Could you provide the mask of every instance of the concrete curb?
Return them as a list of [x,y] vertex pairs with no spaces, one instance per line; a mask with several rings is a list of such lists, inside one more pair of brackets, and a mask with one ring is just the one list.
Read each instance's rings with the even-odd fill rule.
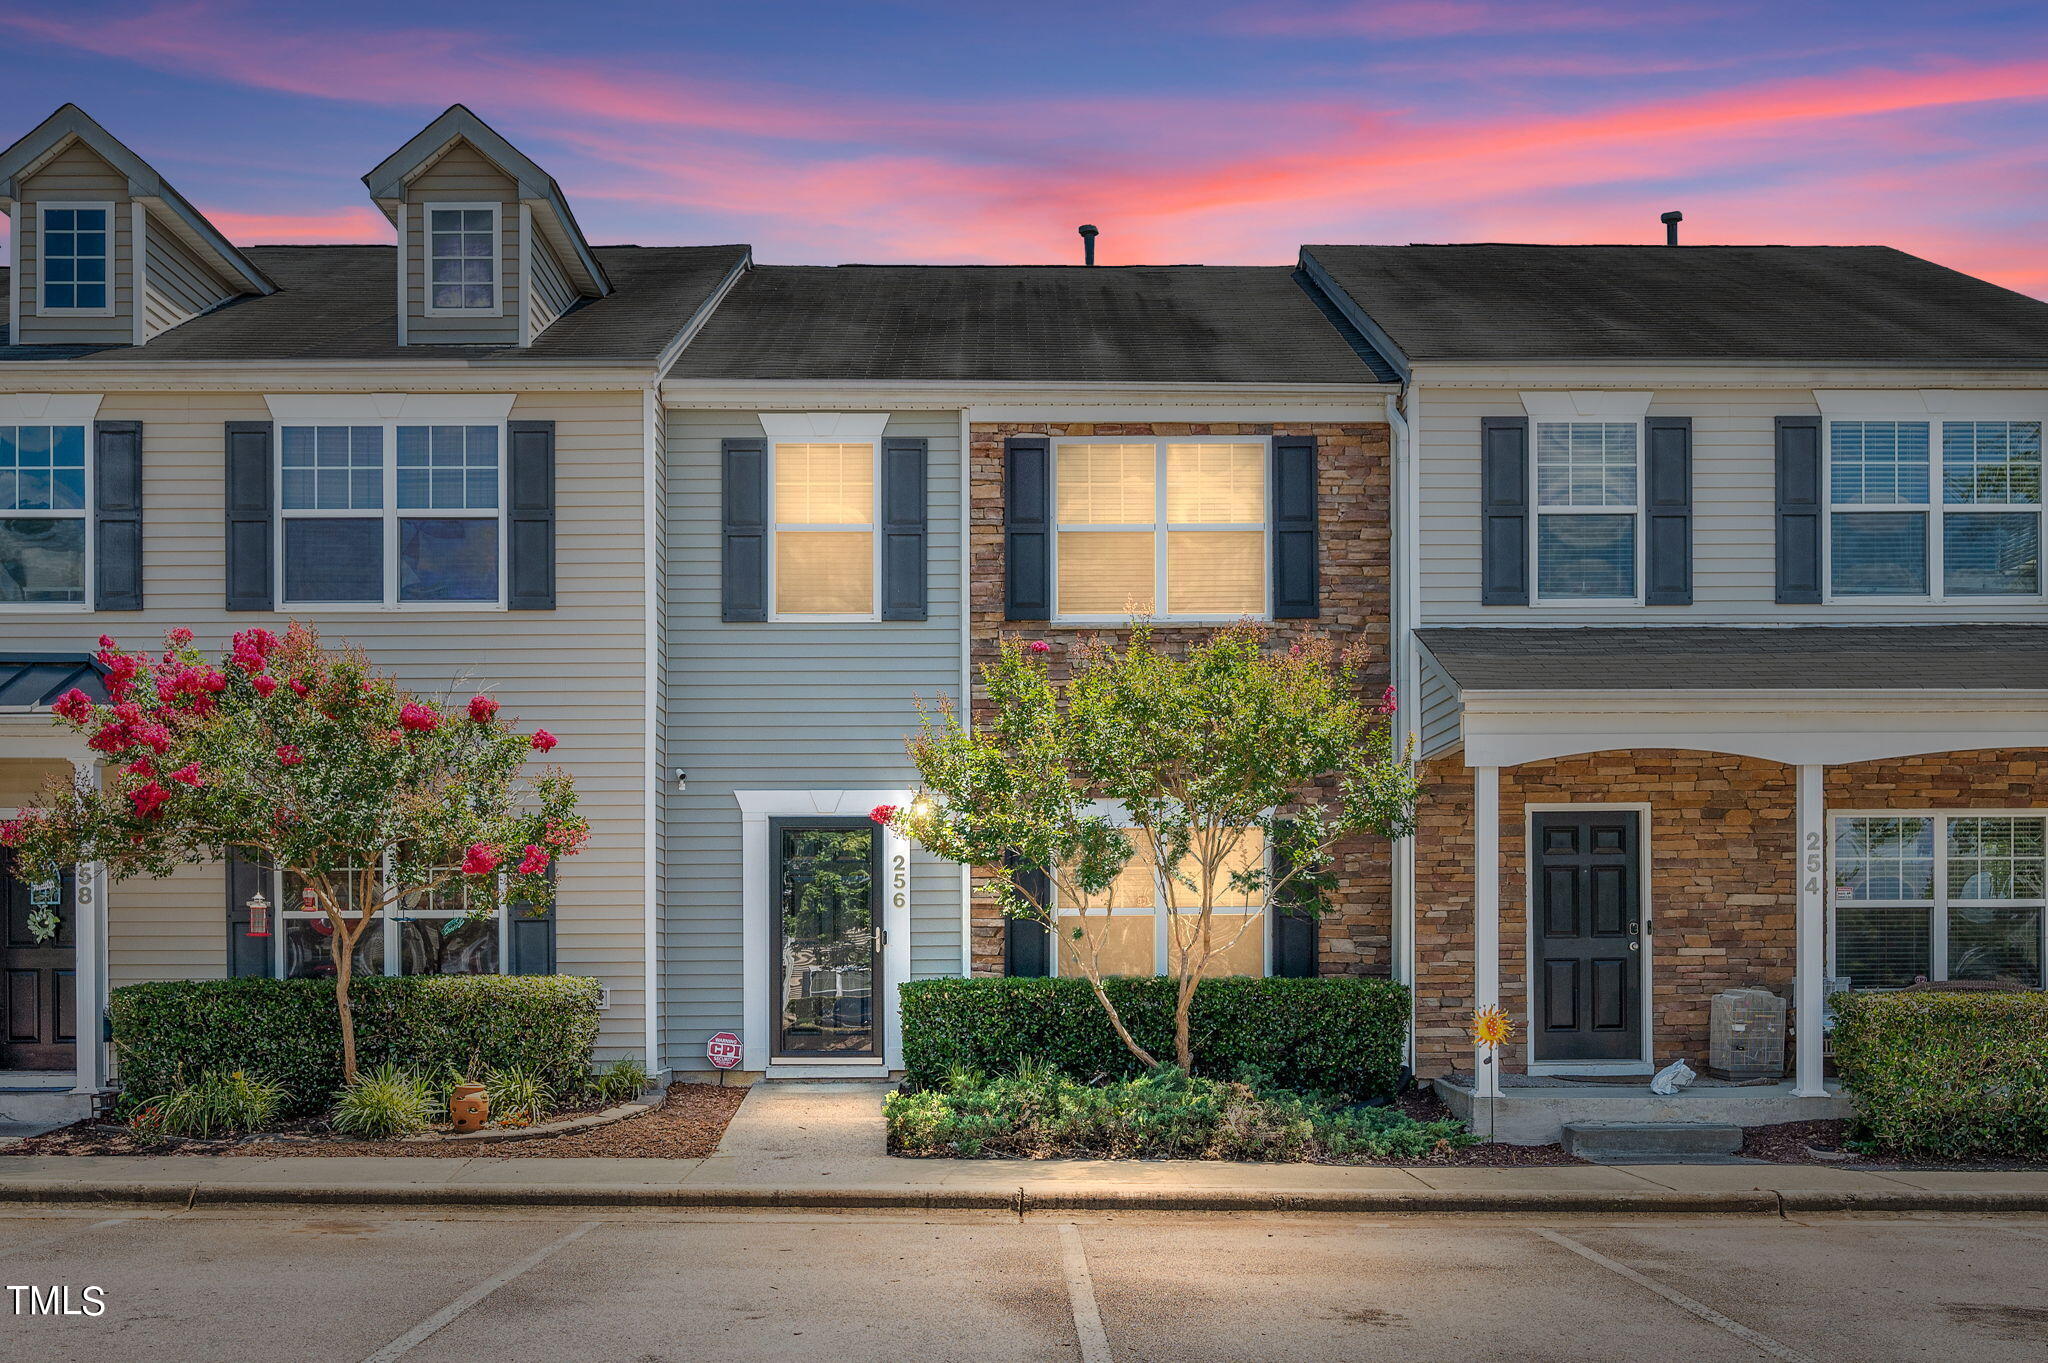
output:
[[68,1183],[0,1182],[0,1204],[87,1205],[130,1204],[199,1207],[340,1205],[440,1207],[642,1207],[705,1209],[803,1209],[988,1210],[1012,1212],[1104,1211],[1570,1215],[1683,1213],[1759,1215],[1846,1212],[2005,1214],[2048,1211],[2048,1191],[1713,1191],[1478,1190],[1279,1192],[1263,1190],[802,1188],[789,1189],[637,1184],[572,1186],[511,1184],[432,1186],[389,1184],[260,1186],[227,1181],[178,1184],[111,1181]]

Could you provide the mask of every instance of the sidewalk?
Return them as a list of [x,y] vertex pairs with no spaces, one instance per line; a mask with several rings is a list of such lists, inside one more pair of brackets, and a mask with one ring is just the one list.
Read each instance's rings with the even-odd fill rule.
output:
[[1998,1213],[2048,1211],[2048,1172],[1900,1172],[1766,1164],[1579,1166],[1540,1168],[1396,1168],[1188,1161],[1000,1161],[896,1159],[883,1154],[882,1084],[760,1084],[750,1092],[715,1155],[698,1160],[491,1158],[0,1157],[0,1202],[239,1204],[533,1205],[936,1209],[1228,1211],[1479,1213],[1719,1212],[1761,1214],[1849,1211]]

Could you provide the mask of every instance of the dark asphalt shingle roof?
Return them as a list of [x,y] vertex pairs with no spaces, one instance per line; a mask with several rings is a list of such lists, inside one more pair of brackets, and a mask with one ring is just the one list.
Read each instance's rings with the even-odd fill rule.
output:
[[1311,245],[1302,250],[1410,360],[1612,359],[2048,362],[2048,304],[1885,246],[1568,246],[1471,244],[1467,245]]
[[1463,690],[1804,689],[1861,690],[1976,689],[2048,689],[2048,625],[1943,625],[1939,626],[1434,628],[1415,631],[1421,642]]
[[1373,383],[1392,380],[1392,371],[1348,325],[1333,326],[1329,304],[1289,267],[1125,266],[760,266],[750,270],[671,370],[673,379],[1038,381],[1053,382]]
[[88,358],[94,361],[161,361],[436,360],[457,358],[517,363],[523,360],[652,363],[746,256],[745,245],[685,247],[601,247],[594,250],[616,287],[612,295],[582,303],[556,321],[528,348],[397,344],[394,247],[369,245],[248,247],[244,253],[281,287],[274,295],[238,299],[160,335],[143,347],[74,348],[0,346],[0,360]]

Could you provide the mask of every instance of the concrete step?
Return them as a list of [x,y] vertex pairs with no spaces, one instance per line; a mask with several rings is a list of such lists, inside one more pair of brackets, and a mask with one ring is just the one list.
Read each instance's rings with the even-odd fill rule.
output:
[[1717,1123],[1581,1122],[1564,1125],[1562,1142],[1567,1152],[1591,1160],[1641,1160],[1662,1158],[1681,1161],[1689,1158],[1727,1156],[1741,1150],[1744,1130],[1738,1125]]
[[93,1115],[94,1101],[90,1095],[73,1094],[68,1088],[22,1087],[0,1088],[0,1124],[37,1125],[46,1129],[85,1119]]

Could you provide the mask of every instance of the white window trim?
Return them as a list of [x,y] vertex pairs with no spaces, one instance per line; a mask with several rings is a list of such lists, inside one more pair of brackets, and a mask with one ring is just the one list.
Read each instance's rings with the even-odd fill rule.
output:
[[[1530,419],[1528,459],[1526,470],[1530,520],[1526,565],[1532,605],[1550,609],[1601,609],[1619,606],[1644,606],[1646,599],[1646,541],[1644,508],[1646,439],[1646,418],[1640,414],[1532,415]],[[1538,451],[1542,426],[1573,424],[1631,425],[1635,432],[1635,502],[1629,506],[1544,507],[1541,503],[1538,476]],[[1635,524],[1632,537],[1634,594],[1627,596],[1554,598],[1541,595],[1541,531],[1543,518],[1561,515],[1587,515],[1628,516]]]
[[[273,590],[280,608],[303,614],[385,612],[456,614],[506,612],[509,568],[508,487],[510,453],[508,424],[516,395],[267,395],[266,400],[278,432],[272,453],[274,547]],[[498,504],[495,512],[397,507],[397,427],[420,425],[495,426],[499,431]],[[384,427],[383,493],[381,510],[287,511],[282,507],[284,427],[333,425]],[[444,516],[498,520],[498,595],[495,601],[459,602],[398,602],[398,519]],[[383,516],[385,541],[384,596],[381,602],[293,602],[285,594],[284,520],[317,518],[368,519],[372,514]]]
[[[1170,920],[1175,917],[1199,918],[1199,905],[1176,914],[1169,914],[1166,907],[1163,873],[1154,867],[1154,903],[1148,908],[1122,907],[1088,908],[1082,918],[1151,915],[1154,919],[1154,978],[1171,976]],[[1260,908],[1260,973],[1255,978],[1272,978],[1272,938],[1274,913],[1269,903]],[[1127,812],[1119,801],[1093,801],[1085,813],[1107,819],[1120,828],[1132,827]],[[1055,886],[1047,966],[1049,976],[1059,977],[1059,926],[1058,887]],[[1270,841],[1265,856],[1265,868],[1270,876],[1272,868]],[[1216,912],[1235,912],[1218,905]],[[1270,899],[1271,888],[1269,884],[1266,895]]]
[[[1153,609],[1146,618],[1161,623],[1226,625],[1247,618],[1247,614],[1175,614],[1168,612],[1168,534],[1172,532],[1218,531],[1244,533],[1254,528],[1248,523],[1168,524],[1167,447],[1171,444],[1255,444],[1261,447],[1262,503],[1268,512],[1257,528],[1262,536],[1260,559],[1266,595],[1262,609],[1248,618],[1269,622],[1272,618],[1272,436],[1251,435],[1131,436],[1050,437],[1048,453],[1047,492],[1051,535],[1048,556],[1049,585],[1053,596],[1052,624],[1125,624],[1126,614],[1091,614],[1063,612],[1058,604],[1060,536],[1066,533],[1146,533],[1153,537]],[[1070,445],[1142,445],[1154,445],[1154,519],[1149,523],[1121,524],[1066,524],[1058,517],[1058,482],[1059,448]]]
[[[69,201],[49,200],[36,202],[36,284],[34,300],[36,315],[55,317],[114,317],[117,312],[117,290],[116,267],[118,252],[115,206],[111,201]],[[81,210],[104,210],[107,222],[106,287],[107,304],[101,308],[53,307],[46,305],[47,272],[43,263],[49,258],[45,246],[47,235],[47,213],[52,210]]]
[[[503,316],[506,299],[503,234],[503,212],[505,205],[499,202],[424,201],[419,204],[420,214],[423,316],[435,318],[493,318]],[[492,303],[486,308],[436,307],[433,302],[433,212],[438,211],[486,211],[492,213]]]
[[[1952,819],[2019,818],[2048,822],[2048,808],[1955,809],[1899,808],[1891,809],[1828,809],[1825,818],[1827,975],[1840,978],[1836,957],[1838,943],[1837,908],[1844,903],[1857,908],[1926,908],[1929,918],[1928,979],[1935,981],[1948,980],[1948,920],[1952,902],[1948,889],[1948,824]],[[1901,900],[1841,900],[1834,891],[1837,824],[1846,819],[1930,819],[1933,824],[1933,899],[1925,903]],[[2041,909],[2043,975],[2048,977],[2048,898],[2032,899],[1964,901],[1971,907]]]
[[[769,585],[768,622],[777,623],[879,622],[879,603],[882,587],[882,503],[880,437],[811,436],[768,438],[766,478],[768,495],[767,580]],[[870,609],[864,613],[785,613],[775,609],[779,595],[779,538],[782,531],[798,532],[867,533],[870,538]],[[868,446],[871,478],[870,519],[864,524],[781,523],[778,518],[778,480],[779,450],[785,444],[836,444]]]
[[[1945,589],[1944,521],[1949,510],[1963,514],[2033,514],[2037,521],[2037,555],[2048,541],[2048,449],[2044,448],[2044,501],[2033,503],[1945,503],[1945,423],[2041,421],[2045,448],[2048,444],[2048,420],[2038,414],[2020,415],[1970,410],[1904,412],[1893,410],[1863,412],[1831,412],[1824,418],[1822,436],[1822,596],[1825,604],[1911,604],[1985,606],[2038,603],[2048,599],[2048,570],[2037,564],[2040,589],[2033,593],[1991,594],[1948,594]],[[1837,503],[1834,498],[1833,461],[1833,431],[1836,421],[1922,423],[1929,427],[1929,500],[1924,503]],[[1913,595],[1835,593],[1832,532],[1836,514],[1918,514],[1926,516],[1928,593]]]
[[901,788],[853,790],[735,790],[732,794],[742,813],[742,1068],[758,1073],[799,1072],[825,1067],[851,1074],[872,1070],[878,1076],[903,1068],[899,984],[911,978],[912,856],[909,840],[893,827],[880,827],[885,881],[883,905],[883,978],[877,990],[876,1019],[882,1033],[882,1055],[835,1061],[830,1058],[775,1058],[767,972],[773,960],[770,819],[865,816],[876,806],[909,804],[914,792]]
[[[273,907],[272,939],[270,950],[272,978],[284,979],[286,940],[284,925],[287,921],[325,920],[323,911],[306,911],[287,903],[283,868],[271,867],[265,875]],[[437,919],[466,916],[442,911],[431,911],[416,915],[401,915],[392,907],[384,907],[375,915],[371,925],[381,932],[382,975],[397,976],[402,963],[402,951],[399,945],[400,933],[394,930],[400,917],[416,917]],[[497,925],[497,974],[509,972],[509,934],[505,907],[502,901],[492,915]]]
[[85,487],[83,508],[76,512],[0,511],[0,519],[81,519],[85,522],[84,553],[82,569],[84,597],[80,602],[0,602],[0,615],[93,615],[96,549],[92,522],[96,495],[96,456],[93,428],[102,395],[0,394],[0,426],[43,425],[83,428],[85,451]]

